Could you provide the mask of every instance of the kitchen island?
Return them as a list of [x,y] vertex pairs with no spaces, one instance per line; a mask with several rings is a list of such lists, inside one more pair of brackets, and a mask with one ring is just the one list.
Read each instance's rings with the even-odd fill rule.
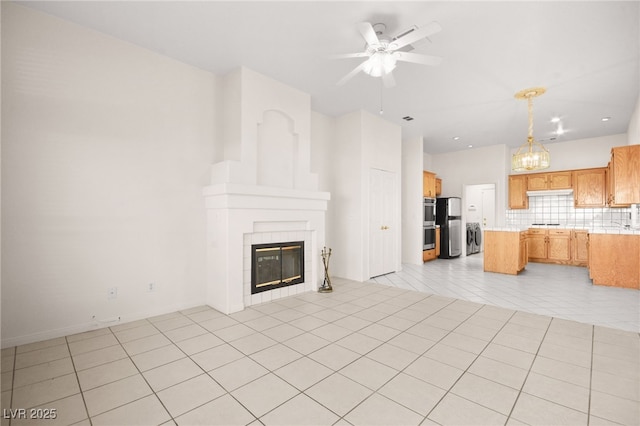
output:
[[528,261],[527,231],[517,228],[487,228],[484,232],[484,271],[516,275],[525,268]]
[[589,233],[589,276],[595,285],[603,285],[636,289],[640,289],[640,233],[628,230],[624,233],[611,233],[604,231],[597,230]]

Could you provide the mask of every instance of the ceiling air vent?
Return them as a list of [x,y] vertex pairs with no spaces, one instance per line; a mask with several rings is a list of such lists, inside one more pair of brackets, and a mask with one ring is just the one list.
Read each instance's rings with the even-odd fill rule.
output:
[[414,120],[414,118],[410,116],[406,116],[401,118],[406,121],[410,121]]

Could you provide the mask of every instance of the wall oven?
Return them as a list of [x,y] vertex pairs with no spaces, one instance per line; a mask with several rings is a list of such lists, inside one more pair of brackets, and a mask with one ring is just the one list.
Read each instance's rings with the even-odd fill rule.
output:
[[431,198],[425,197],[423,205],[423,227],[433,227],[435,230],[436,218],[436,198]]
[[423,250],[427,250],[434,249],[435,247],[436,229],[435,225],[431,226],[427,226],[423,227]]

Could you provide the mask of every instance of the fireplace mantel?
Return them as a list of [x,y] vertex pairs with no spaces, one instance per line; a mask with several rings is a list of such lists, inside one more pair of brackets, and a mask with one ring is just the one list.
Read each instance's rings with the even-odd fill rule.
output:
[[235,209],[239,208],[254,209],[274,208],[281,209],[326,210],[327,202],[330,198],[330,193],[324,192],[266,186],[231,183],[222,183],[205,187],[203,191],[206,201],[206,208],[226,208]]

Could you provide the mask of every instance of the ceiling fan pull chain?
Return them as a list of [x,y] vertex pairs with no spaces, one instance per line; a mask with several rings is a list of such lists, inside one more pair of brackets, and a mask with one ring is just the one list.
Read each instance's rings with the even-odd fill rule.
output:
[[383,82],[381,78],[380,83],[380,109],[379,114],[382,115],[384,114],[383,107]]

